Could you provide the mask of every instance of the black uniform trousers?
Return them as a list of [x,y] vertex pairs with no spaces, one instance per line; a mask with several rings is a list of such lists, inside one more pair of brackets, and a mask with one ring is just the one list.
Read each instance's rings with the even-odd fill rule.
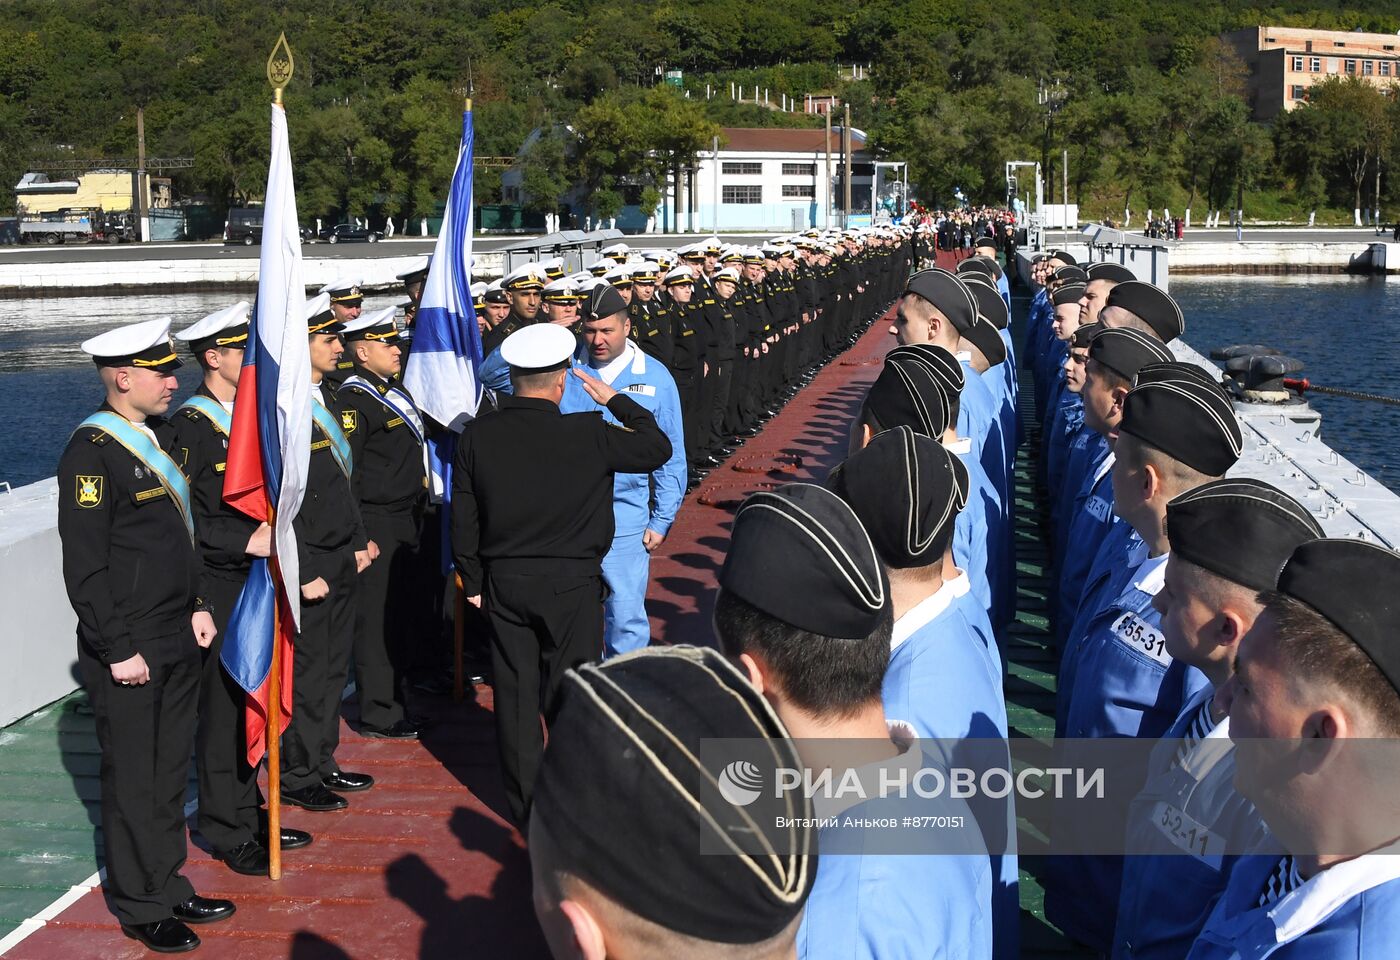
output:
[[374,728],[386,728],[404,719],[406,672],[410,660],[415,596],[412,590],[420,531],[420,511],[410,504],[406,509],[382,512],[372,504],[360,505],[367,537],[379,547],[379,555],[354,581],[357,603],[354,660],[361,723]]
[[192,884],[180,874],[187,852],[184,807],[189,759],[193,744],[200,675],[200,652],[190,628],[166,636],[136,641],[133,648],[146,660],[151,679],[143,685],[121,686],[112,676],[109,668],[78,642],[79,671],[96,720],[96,731],[101,752],[101,812],[108,893],[119,921],[132,926],[170,918],[173,907],[195,895]]
[[693,463],[703,456],[698,443],[699,403],[702,380],[701,370],[696,369],[672,371],[677,389],[682,416],[682,429],[686,448],[685,452],[688,462]]
[[604,628],[601,575],[533,575],[516,572],[523,566],[517,561],[508,573],[487,569],[482,603],[492,626],[492,659],[494,674],[494,711],[504,787],[510,811],[517,825],[525,825],[544,746],[540,714],[550,719],[565,670],[582,662],[599,658],[603,650]]
[[710,378],[713,382],[712,394],[708,412],[709,420],[705,432],[706,442],[712,450],[722,446],[733,431],[727,429],[727,417],[735,367],[735,360],[729,359],[711,362]]
[[262,798],[257,783],[257,770],[247,763],[246,729],[244,719],[246,694],[220,664],[220,653],[226,636],[228,621],[244,584],[243,575],[205,568],[205,597],[212,605],[217,634],[210,647],[201,651],[203,661],[200,685],[198,724],[196,734],[196,763],[199,795],[197,821],[199,831],[217,853],[223,855],[256,837]]
[[301,603],[301,631],[295,639],[293,669],[293,716],[282,737],[281,782],[283,789],[296,790],[311,786],[339,770],[333,756],[339,742],[340,706],[348,675],[355,625],[355,565],[352,547],[347,546],[339,550],[314,555],[317,572],[329,584],[329,596],[319,601]]

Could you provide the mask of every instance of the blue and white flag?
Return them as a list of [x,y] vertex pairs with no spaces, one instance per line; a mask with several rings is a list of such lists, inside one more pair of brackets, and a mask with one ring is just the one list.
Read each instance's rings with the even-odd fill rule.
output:
[[477,373],[482,360],[480,336],[470,290],[470,277],[473,215],[473,123],[470,109],[463,113],[463,133],[444,217],[414,323],[412,345],[403,381],[424,414],[453,431],[446,441],[429,437],[430,492],[435,502],[444,499],[450,486],[450,471],[455,435],[477,412],[483,391]]

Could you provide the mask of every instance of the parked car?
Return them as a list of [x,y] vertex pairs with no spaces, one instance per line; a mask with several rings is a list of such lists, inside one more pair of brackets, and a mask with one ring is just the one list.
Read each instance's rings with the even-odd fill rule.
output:
[[382,234],[351,223],[341,223],[322,231],[322,239],[329,243],[348,242],[376,242],[382,239]]
[[263,207],[251,207],[249,208],[231,208],[228,212],[227,224],[224,233],[224,243],[240,243],[244,245],[261,244],[263,225]]

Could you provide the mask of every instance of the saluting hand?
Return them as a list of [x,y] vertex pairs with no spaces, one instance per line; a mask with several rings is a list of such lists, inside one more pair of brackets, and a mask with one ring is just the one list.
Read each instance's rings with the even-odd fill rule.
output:
[[598,404],[606,406],[613,397],[617,395],[617,391],[601,380],[585,373],[579,367],[571,367],[571,374],[578,379],[589,396]]
[[210,613],[206,611],[197,611],[192,614],[191,626],[197,643],[200,648],[208,648],[217,634],[217,629]]
[[141,654],[137,654],[123,661],[111,664],[109,668],[114,680],[122,686],[143,685],[149,681],[150,677],[149,669],[146,662]]

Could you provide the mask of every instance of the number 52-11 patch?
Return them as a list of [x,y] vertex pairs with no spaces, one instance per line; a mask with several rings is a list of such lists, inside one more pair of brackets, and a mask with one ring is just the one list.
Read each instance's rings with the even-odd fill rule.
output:
[[1132,649],[1147,656],[1158,663],[1167,666],[1172,662],[1172,657],[1166,652],[1164,635],[1135,613],[1128,611],[1120,615],[1112,624],[1112,632],[1117,639]]

